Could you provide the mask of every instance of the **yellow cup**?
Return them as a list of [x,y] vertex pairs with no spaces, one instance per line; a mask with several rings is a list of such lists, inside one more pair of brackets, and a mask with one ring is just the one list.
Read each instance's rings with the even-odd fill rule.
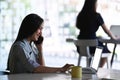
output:
[[82,67],[80,66],[73,66],[71,70],[72,79],[73,78],[82,78]]

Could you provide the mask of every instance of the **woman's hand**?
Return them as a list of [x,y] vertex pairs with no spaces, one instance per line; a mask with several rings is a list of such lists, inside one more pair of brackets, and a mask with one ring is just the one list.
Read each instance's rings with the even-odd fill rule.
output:
[[61,69],[61,72],[65,72],[69,70],[70,68],[71,70],[71,67],[75,65],[72,64],[68,64],[64,65]]

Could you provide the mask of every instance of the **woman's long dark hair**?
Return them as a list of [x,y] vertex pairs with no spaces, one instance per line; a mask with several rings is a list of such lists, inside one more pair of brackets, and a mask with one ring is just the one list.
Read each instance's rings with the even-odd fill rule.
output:
[[81,13],[93,13],[97,11],[95,9],[96,3],[97,0],[85,0],[85,2],[82,10]]
[[32,14],[34,13],[27,15],[23,20],[20,27],[17,38],[16,38],[15,42],[21,40],[25,38],[27,38],[33,34],[39,27],[43,22],[44,21],[41,17],[36,14]]
[[81,18],[82,19],[86,19],[85,22],[86,20],[90,21],[91,18],[92,20],[96,12],[96,1],[98,0],[85,0],[85,2],[82,9],[78,15],[76,21],[76,26],[78,27],[80,23]]

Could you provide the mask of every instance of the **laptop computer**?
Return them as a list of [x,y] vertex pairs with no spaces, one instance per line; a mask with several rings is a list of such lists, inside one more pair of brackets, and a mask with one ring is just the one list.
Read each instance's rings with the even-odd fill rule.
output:
[[96,47],[94,56],[93,57],[92,63],[91,63],[90,67],[83,67],[82,69],[82,73],[85,74],[96,74],[98,70],[100,61],[101,60],[102,52],[102,48],[100,47]]

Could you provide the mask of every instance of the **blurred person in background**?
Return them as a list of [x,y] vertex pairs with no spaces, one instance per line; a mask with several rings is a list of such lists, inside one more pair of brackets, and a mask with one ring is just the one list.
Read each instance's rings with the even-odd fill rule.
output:
[[[107,27],[100,13],[96,12],[97,6],[97,0],[85,0],[85,2],[82,9],[78,14],[76,21],[76,26],[80,31],[78,37],[77,35],[77,39],[98,39],[101,37],[97,37],[96,34],[96,33],[100,26],[101,26],[103,30],[107,35],[113,39],[117,39],[111,32]],[[99,45],[98,43],[98,46],[102,46],[103,48],[102,54],[103,53],[112,53],[108,50],[107,46],[103,45],[104,44],[98,41]],[[103,67],[106,61],[106,58],[102,58],[100,63],[100,67]],[[90,51],[91,55],[94,55],[95,49],[95,47],[90,47]],[[79,54],[78,46],[77,49],[77,50]]]

